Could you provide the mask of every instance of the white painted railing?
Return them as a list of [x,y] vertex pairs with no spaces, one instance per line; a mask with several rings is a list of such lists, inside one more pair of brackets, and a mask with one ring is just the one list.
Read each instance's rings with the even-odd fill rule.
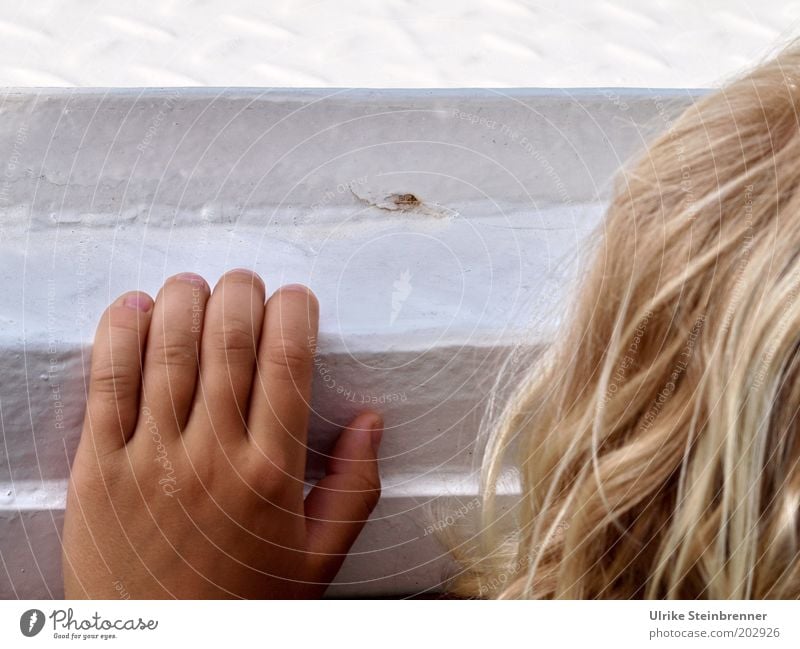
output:
[[59,538],[66,480],[83,413],[86,371],[95,320],[116,294],[135,287],[154,293],[166,276],[185,269],[200,272],[212,283],[227,268],[243,266],[255,268],[273,289],[284,282],[307,282],[320,297],[322,316],[316,372],[309,472],[313,478],[337,427],[365,406],[383,411],[387,426],[382,449],[383,499],[330,593],[334,595],[411,593],[439,586],[449,566],[431,530],[452,521],[436,519],[434,502],[464,512],[475,509],[476,433],[487,393],[507,352],[519,341],[532,348],[553,337],[566,284],[574,275],[585,235],[597,223],[612,174],[654,131],[663,130],[693,96],[690,92],[622,90],[566,91],[180,90],[54,90],[6,92],[0,103],[0,368],[0,417],[0,597],[60,597]]

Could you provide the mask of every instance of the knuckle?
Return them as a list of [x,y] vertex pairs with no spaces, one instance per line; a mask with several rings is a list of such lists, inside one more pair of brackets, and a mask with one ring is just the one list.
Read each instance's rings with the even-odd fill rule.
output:
[[265,358],[266,362],[274,366],[288,370],[289,374],[293,375],[300,375],[309,371],[313,356],[310,345],[301,342],[295,339],[289,338],[280,338],[276,340],[267,342],[265,349]]
[[290,476],[293,468],[294,459],[291,453],[287,449],[280,448],[271,448],[268,452],[259,454],[260,466],[261,473],[266,474],[272,473],[282,477]]
[[99,363],[92,369],[91,382],[92,389],[96,395],[113,397],[119,393],[127,393],[139,387],[139,368],[130,364],[118,362],[113,363],[109,360]]
[[212,340],[211,339],[212,347],[216,352],[223,354],[246,354],[251,355],[255,353],[255,336],[254,323],[245,321],[241,319],[233,317],[226,317],[221,328],[215,332],[211,334]]
[[381,496],[381,485],[380,480],[376,473],[369,472],[365,474],[352,474],[347,477],[346,484],[342,486],[342,491],[350,493],[354,498],[358,498],[363,507],[365,514],[365,518],[374,510]]
[[373,475],[371,474],[358,474],[355,478],[356,487],[355,488],[367,498],[374,499],[373,506],[379,500],[381,493],[381,485],[380,480],[377,475]]
[[271,501],[280,500],[287,492],[287,481],[292,479],[289,473],[289,458],[279,457],[272,453],[269,457],[259,454],[248,462],[246,472],[246,478],[249,484],[261,495]]
[[101,459],[94,457],[81,463],[81,471],[74,471],[70,476],[69,489],[81,500],[90,499],[95,502],[103,502],[107,500],[110,493],[115,492],[119,483],[124,483],[128,475],[124,466],[120,466],[110,457],[106,456]]
[[197,351],[195,341],[166,341],[153,350],[151,357],[157,365],[172,368],[193,368],[197,366]]

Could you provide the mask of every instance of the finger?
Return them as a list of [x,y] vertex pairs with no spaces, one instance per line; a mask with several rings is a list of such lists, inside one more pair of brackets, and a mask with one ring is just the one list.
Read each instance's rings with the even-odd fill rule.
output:
[[168,431],[179,433],[186,425],[194,397],[199,366],[199,351],[204,313],[210,290],[204,279],[192,273],[183,273],[168,279],[157,296],[153,310],[144,363],[143,388],[143,403],[148,409],[148,415],[158,422],[163,435]]
[[132,292],[123,295],[110,305],[101,318],[96,332],[92,355],[85,424],[83,434],[98,452],[104,453],[122,447],[133,434],[137,420],[141,385],[142,355],[151,317],[153,301],[146,293]]
[[257,274],[247,270],[237,269],[228,272],[219,280],[207,303],[201,343],[200,368],[200,385],[195,398],[198,416],[205,418],[218,437],[244,435],[246,418],[258,344],[264,316],[265,287],[263,282]]
[[383,426],[380,416],[374,413],[365,413],[356,418],[341,434],[328,461],[327,474],[311,491],[305,500],[305,513],[307,520],[309,559],[316,580],[327,583],[333,580],[347,554],[379,500],[381,487],[377,457]]
[[305,466],[307,429],[308,423],[314,348],[317,334],[319,308],[316,298],[308,288],[298,285],[290,285],[281,288],[268,300],[259,350],[253,397],[248,421],[252,440],[261,452],[280,469],[297,478],[298,489],[302,486]]

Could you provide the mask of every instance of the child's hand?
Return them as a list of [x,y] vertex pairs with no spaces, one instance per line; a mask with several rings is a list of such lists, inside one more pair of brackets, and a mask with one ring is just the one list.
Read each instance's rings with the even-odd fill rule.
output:
[[62,542],[66,597],[116,598],[122,592],[134,598],[309,597],[322,595],[379,498],[380,486],[376,454],[383,426],[378,415],[364,412],[342,433],[330,459],[327,476],[303,499],[308,414],[319,304],[308,288],[284,286],[266,302],[263,281],[248,271],[230,271],[212,292],[199,276],[184,273],[168,280],[155,301],[143,293],[127,293],[111,305],[101,319],[94,344],[86,418],[71,477]]

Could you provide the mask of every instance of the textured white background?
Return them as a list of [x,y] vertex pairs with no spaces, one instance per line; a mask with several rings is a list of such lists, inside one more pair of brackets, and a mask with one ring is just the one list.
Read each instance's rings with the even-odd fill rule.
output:
[[800,2],[777,0],[544,0],[359,0],[297,1],[210,0],[139,2],[128,0],[2,0],[0,16],[0,85],[33,86],[275,86],[299,87],[351,86],[378,87],[702,87],[712,85],[768,53],[777,44],[798,33]]

